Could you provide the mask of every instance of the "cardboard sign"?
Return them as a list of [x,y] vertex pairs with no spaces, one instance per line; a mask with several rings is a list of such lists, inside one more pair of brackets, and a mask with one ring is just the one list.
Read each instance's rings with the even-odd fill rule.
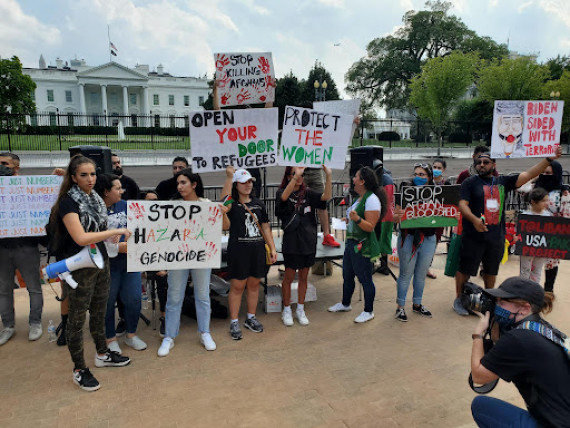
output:
[[350,115],[323,112],[297,107],[286,106],[284,117],[282,137],[278,158],[278,164],[285,166],[319,167],[323,165],[336,169],[344,169],[346,160],[347,149],[351,141],[354,116]]
[[172,201],[129,201],[127,208],[127,225],[132,234],[128,241],[127,266],[128,272],[151,271],[180,269],[219,268],[221,263],[221,249],[222,215],[218,203],[206,202]]
[[[335,113],[346,114],[354,116],[354,117],[358,115],[360,111],[361,99],[351,99],[349,100],[337,100],[318,102],[314,102],[313,105],[314,110],[320,111],[328,113]],[[357,124],[353,122],[352,127],[352,136],[357,128]]]
[[517,226],[517,235],[519,238],[515,245],[515,254],[524,256],[539,257],[543,257],[555,259],[570,259],[570,218],[558,217],[549,217],[537,215],[520,214]]
[[52,206],[56,202],[63,177],[54,175],[39,175],[35,176],[0,176],[0,238],[8,238],[30,236],[45,236],[45,226],[48,222]]
[[223,110],[215,111],[202,111],[190,113],[190,130],[192,161],[193,170],[201,172],[225,170],[226,166],[231,165],[237,168],[250,168],[276,165],[277,159],[278,125],[278,108],[261,108],[257,109]]
[[555,154],[556,148],[560,143],[561,127],[564,101],[495,101],[494,108],[492,137],[491,142],[491,157],[496,158],[547,157]]
[[400,225],[401,229],[412,228],[423,228],[456,226],[458,223],[456,216],[459,212],[458,205],[460,197],[460,185],[427,185],[423,186],[403,186],[401,194],[395,194],[396,204],[401,206],[404,212]]
[[216,72],[216,79],[218,83],[218,99],[220,107],[271,102],[275,101],[275,74],[271,52],[262,53],[214,53]]

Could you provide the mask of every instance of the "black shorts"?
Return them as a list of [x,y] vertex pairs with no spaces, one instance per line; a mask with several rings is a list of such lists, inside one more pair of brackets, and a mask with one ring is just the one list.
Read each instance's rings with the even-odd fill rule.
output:
[[493,275],[498,275],[499,266],[504,254],[504,239],[498,239],[493,241],[489,240],[479,240],[469,239],[469,237],[463,236],[461,245],[459,266],[458,271],[464,274],[472,276],[476,276],[481,262],[483,263],[483,269],[486,274]]
[[268,271],[269,267],[266,263],[265,248],[264,243],[248,245],[237,245],[228,248],[228,270],[230,279],[243,280],[247,279],[249,277],[260,278],[264,278]]
[[307,268],[312,266],[315,262],[315,254],[306,255],[302,255],[289,253],[283,253],[284,263],[285,267],[297,270]]

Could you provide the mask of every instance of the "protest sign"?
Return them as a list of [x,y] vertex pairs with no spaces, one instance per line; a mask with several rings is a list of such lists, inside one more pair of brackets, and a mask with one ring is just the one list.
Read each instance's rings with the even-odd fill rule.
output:
[[203,172],[223,170],[229,165],[239,168],[250,168],[276,165],[277,159],[278,123],[278,108],[261,108],[259,109],[249,109],[214,111],[202,111],[190,113],[190,129],[192,165],[195,171]]
[[57,199],[63,177],[54,175],[39,175],[35,176],[0,176],[0,238],[8,238],[28,236],[45,236],[45,226],[49,219],[51,209]]
[[214,53],[216,72],[216,80],[218,84],[218,101],[220,107],[272,102],[275,100],[275,74],[271,52],[262,53]]
[[278,164],[285,166],[319,167],[323,165],[336,169],[344,169],[346,160],[346,153],[352,137],[352,126],[354,119],[353,115],[329,113],[297,107],[286,106],[284,117],[282,137],[278,158]]
[[555,259],[570,259],[570,219],[562,217],[549,217],[537,215],[520,214],[517,225],[517,241],[515,245],[515,254],[524,256],[537,257],[543,257]]
[[401,194],[395,194],[395,204],[401,206],[405,213],[401,219],[400,227],[403,229],[410,228],[445,227],[452,226],[456,226],[458,223],[456,216],[459,212],[458,205],[460,197],[460,185],[426,185],[424,186],[403,186]]
[[[337,100],[317,102],[313,102],[313,109],[319,111],[329,113],[335,113],[346,114],[350,115],[355,116],[359,115],[360,109],[361,99],[351,99],[349,100]],[[352,134],[353,136],[356,129],[357,124],[353,122],[352,129]]]
[[221,248],[222,214],[218,203],[181,201],[129,201],[127,208],[127,227],[133,233],[128,241],[127,266],[128,272],[170,270],[174,269],[219,268],[221,261]]
[[497,100],[494,105],[493,123],[491,145],[491,157],[496,158],[547,157],[555,154],[556,148],[560,143],[561,127],[564,101],[501,101]]

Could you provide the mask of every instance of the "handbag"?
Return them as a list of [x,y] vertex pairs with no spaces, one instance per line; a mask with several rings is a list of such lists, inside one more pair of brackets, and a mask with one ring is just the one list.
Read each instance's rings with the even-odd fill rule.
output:
[[265,256],[267,266],[272,264],[271,259],[271,249],[269,245],[264,232],[259,223],[256,215],[252,213],[250,209],[248,208],[246,204],[242,204],[254,220],[258,229],[260,232],[265,242]]

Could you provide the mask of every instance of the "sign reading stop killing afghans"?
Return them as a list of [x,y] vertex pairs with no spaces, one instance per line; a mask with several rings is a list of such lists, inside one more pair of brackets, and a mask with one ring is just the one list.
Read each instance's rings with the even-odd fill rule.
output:
[[63,176],[49,175],[39,176],[0,176],[0,238],[8,238],[30,236],[45,236],[45,226],[49,219],[52,207],[57,199]]
[[269,166],[275,165],[277,160],[278,122],[278,108],[260,108],[256,109],[222,110],[216,111],[202,111],[190,113],[190,131],[192,162],[193,169],[200,172],[224,170],[229,165],[239,168],[249,168]]
[[271,52],[263,53],[220,53],[214,54],[216,73],[218,99],[220,107],[271,102],[275,101],[275,74]]
[[556,149],[560,142],[561,127],[564,103],[563,101],[501,101],[497,100],[494,105],[493,126],[491,144],[491,157],[497,158],[545,157],[555,155]]
[[181,201],[129,201],[127,208],[127,225],[132,234],[128,241],[127,264],[128,272],[151,271],[202,268],[219,268],[221,263],[221,250],[222,214],[218,203]]
[[517,234],[520,238],[515,245],[515,254],[524,256],[537,257],[544,257],[554,259],[570,259],[570,218],[520,214],[517,224]]
[[401,194],[397,194],[396,204],[401,206],[404,211],[400,225],[401,229],[412,228],[423,228],[456,226],[458,223],[456,216],[459,212],[458,205],[460,197],[460,185],[427,185],[423,186],[403,186]]
[[334,169],[344,169],[346,160],[346,153],[352,137],[352,127],[354,116],[345,114],[329,113],[297,107],[286,106],[284,117],[282,137],[278,159],[279,164],[285,166],[319,167],[325,165]]

